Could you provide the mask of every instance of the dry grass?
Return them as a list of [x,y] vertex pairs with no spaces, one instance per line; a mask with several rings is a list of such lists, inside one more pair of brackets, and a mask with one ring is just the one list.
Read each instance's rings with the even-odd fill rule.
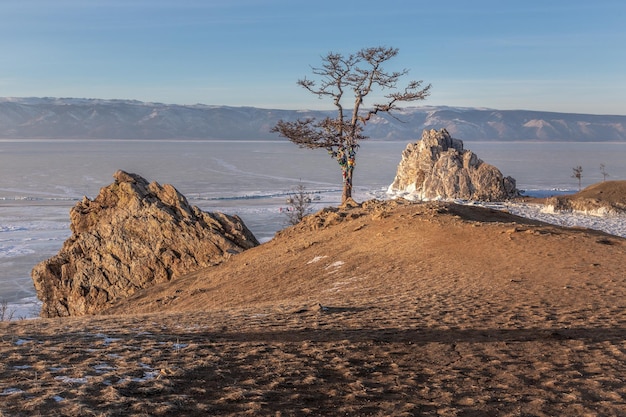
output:
[[408,205],[393,203],[322,213],[285,232],[271,242],[237,256],[221,266],[192,274],[166,286],[155,287],[112,309],[109,316],[0,323],[0,416],[101,416],[232,415],[289,416],[293,415],[452,416],[626,416],[626,240],[591,231],[564,229],[515,218],[502,213],[444,204]]
[[[491,304],[480,312],[482,319],[460,309],[460,316],[439,301],[426,305],[402,303],[319,312],[315,307],[298,306],[291,309],[242,309],[208,313],[179,313],[39,321],[3,324],[0,346],[4,359],[0,371],[1,408],[5,415],[87,415],[102,416],[135,415],[436,415],[569,415],[623,415],[626,411],[626,388],[623,377],[626,366],[626,350],[623,308],[560,315],[544,305],[516,312]],[[572,326],[574,314],[596,318]]]

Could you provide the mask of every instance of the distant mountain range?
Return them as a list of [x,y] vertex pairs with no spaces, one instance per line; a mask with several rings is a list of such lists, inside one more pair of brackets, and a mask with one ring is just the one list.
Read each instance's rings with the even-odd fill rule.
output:
[[[334,111],[285,110],[203,105],[174,105],[126,100],[114,100],[59,98],[0,98],[0,139],[200,139],[279,139],[270,130],[278,120],[294,120],[298,118],[336,116]],[[366,127],[366,133],[371,139],[388,140],[417,140],[424,129],[446,128],[453,137],[464,140],[503,141],[523,140],[546,141],[626,141],[626,116],[576,114],[518,110],[498,110],[481,108],[429,107],[409,107],[390,115],[384,114],[371,120]]]

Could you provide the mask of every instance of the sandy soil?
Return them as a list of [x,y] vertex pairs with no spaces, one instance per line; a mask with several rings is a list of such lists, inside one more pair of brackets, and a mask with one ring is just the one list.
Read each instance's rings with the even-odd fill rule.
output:
[[490,210],[444,203],[410,204],[401,202],[369,203],[361,207],[326,210],[279,234],[274,240],[232,258],[221,266],[196,272],[174,282],[145,291],[112,307],[107,316],[0,323],[0,416],[236,415],[511,416],[626,416],[626,240],[590,230],[560,228]]

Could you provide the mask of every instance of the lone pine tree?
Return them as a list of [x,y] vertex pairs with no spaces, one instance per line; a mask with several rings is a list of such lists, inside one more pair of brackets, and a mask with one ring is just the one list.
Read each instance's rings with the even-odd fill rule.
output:
[[[389,72],[383,70],[382,65],[398,54],[398,49],[389,47],[370,47],[347,56],[337,53],[329,53],[322,58],[322,67],[313,67],[312,71],[317,80],[305,78],[296,83],[320,98],[328,98],[336,108],[337,114],[335,118],[328,117],[318,120],[311,118],[288,121],[280,120],[271,130],[301,147],[313,149],[324,148],[337,161],[341,168],[343,181],[342,203],[352,197],[353,178],[359,142],[367,138],[363,133],[366,123],[379,113],[390,113],[398,108],[398,103],[423,100],[429,95],[431,84],[422,87],[423,81],[410,81],[404,89],[398,90],[396,86],[399,80],[408,73],[408,70]],[[391,91],[384,96],[384,102],[364,109],[364,99],[377,89]],[[344,95],[353,98],[351,110],[345,109],[344,104],[347,99]]]

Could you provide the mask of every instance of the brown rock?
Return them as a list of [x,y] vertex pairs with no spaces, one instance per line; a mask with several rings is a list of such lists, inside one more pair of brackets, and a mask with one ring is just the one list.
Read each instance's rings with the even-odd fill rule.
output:
[[446,130],[425,130],[420,141],[409,144],[403,152],[394,182],[389,186],[388,193],[404,196],[406,198],[422,200],[439,200],[460,199],[480,201],[501,201],[517,196],[515,180],[509,176],[505,178],[497,168],[482,161],[472,151],[464,149],[462,140],[452,138]]
[[149,183],[139,175],[118,171],[114,174],[115,182],[101,189],[99,194],[93,201],[86,197],[71,209],[70,215],[72,235],[65,243],[57,255],[35,266],[32,275],[38,297],[43,303],[40,315],[44,317],[77,316],[97,313],[117,299],[129,296],[139,289],[174,279],[192,270],[218,264],[231,255],[260,244],[239,217],[217,213],[207,213],[192,205],[171,185],[162,186],[155,182]]

